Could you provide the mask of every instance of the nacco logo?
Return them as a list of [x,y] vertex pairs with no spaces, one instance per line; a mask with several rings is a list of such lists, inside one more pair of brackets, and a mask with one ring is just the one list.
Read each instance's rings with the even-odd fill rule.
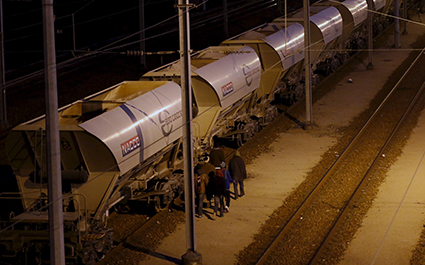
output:
[[234,87],[232,82],[229,82],[229,83],[223,86],[222,86],[221,90],[222,90],[223,97],[229,94],[234,91]]
[[164,110],[158,114],[158,118],[161,124],[161,129],[164,136],[169,136],[171,133],[173,129],[173,122],[182,117],[182,112],[180,111],[174,112],[176,113],[170,114],[168,110]]
[[140,147],[140,140],[138,136],[136,136],[132,138],[121,144],[121,148],[123,157],[127,155],[135,150]]

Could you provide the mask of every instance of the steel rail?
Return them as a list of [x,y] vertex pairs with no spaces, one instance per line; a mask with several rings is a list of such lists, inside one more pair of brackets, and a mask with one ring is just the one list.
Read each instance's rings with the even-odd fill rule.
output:
[[376,166],[379,161],[384,158],[383,155],[387,147],[391,142],[395,135],[398,131],[401,125],[407,118],[412,109],[415,105],[418,99],[422,94],[425,88],[425,82],[424,82],[412,100],[390,135],[375,158],[373,162],[368,170],[340,213],[320,246],[314,255],[309,264],[318,264],[321,257],[334,236],[338,233],[338,228],[340,228],[345,216],[349,213],[349,209],[351,209],[355,201],[362,196],[361,192],[364,187],[368,184],[368,178],[373,170]]
[[321,187],[325,185],[325,183],[328,178],[336,169],[338,165],[348,155],[350,150],[351,150],[362,134],[366,131],[367,127],[371,124],[373,119],[375,119],[381,109],[385,106],[389,99],[391,95],[393,95],[400,84],[405,78],[410,71],[414,71],[413,69],[415,65],[424,53],[425,49],[419,53],[419,54],[414,61],[381,103],[377,109],[373,113],[354,137],[347,145],[346,147],[340,155],[322,177],[306,197],[300,204],[291,216],[287,222],[280,230],[278,234],[269,245],[255,264],[265,264],[268,257],[272,255],[273,251],[280,242],[285,235],[289,233],[290,229],[296,222],[302,218],[302,214],[303,212],[313,200],[314,195],[318,193]]
[[[110,257],[116,255],[121,252],[127,247],[128,247],[129,243],[133,237],[136,237],[143,232],[149,229],[153,225],[164,215],[168,213],[169,208],[168,206],[164,208],[164,210],[159,212],[141,224],[135,229],[126,236],[119,241],[116,246],[115,246],[108,252],[107,252],[105,256],[96,263],[98,265],[108,264],[107,259],[107,257]],[[150,250],[146,250],[147,253]]]

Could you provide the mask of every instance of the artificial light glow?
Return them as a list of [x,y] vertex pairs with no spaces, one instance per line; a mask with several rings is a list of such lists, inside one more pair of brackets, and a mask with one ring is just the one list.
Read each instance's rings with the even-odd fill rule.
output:
[[[170,104],[163,107],[139,120],[135,123],[133,123],[129,126],[118,132],[111,135],[102,141],[106,142],[112,140],[117,137],[120,137],[126,133],[130,130],[132,130],[136,127],[149,120],[153,120],[153,118],[163,111],[169,109],[178,104],[180,104],[180,101],[176,101],[171,103]],[[132,108],[133,110],[134,108],[134,107],[130,105]]]
[[[286,51],[294,49],[292,48],[294,47],[301,46],[303,42],[302,40],[304,39],[304,33],[301,33],[303,34],[297,36],[297,37],[290,39],[290,41],[278,47],[277,46],[277,50],[284,50]],[[285,53],[283,52],[282,52],[283,54]],[[297,44],[299,45],[296,45]]]

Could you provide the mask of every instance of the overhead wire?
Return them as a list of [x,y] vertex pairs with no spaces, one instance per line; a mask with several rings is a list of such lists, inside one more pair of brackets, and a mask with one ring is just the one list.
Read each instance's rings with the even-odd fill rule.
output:
[[[266,68],[263,74],[265,73],[276,66],[277,64],[281,63],[282,59],[281,61],[279,61],[275,64],[267,69]],[[208,1],[209,0],[207,0],[205,1],[197,6],[197,7],[204,3]],[[313,44],[315,43],[311,44],[311,46],[315,45]],[[385,51],[389,51],[387,50],[382,50]],[[348,50],[346,51],[350,51],[352,50]],[[411,49],[410,49],[408,50],[413,50]],[[173,17],[175,17],[174,15]],[[171,17],[170,19],[172,19]],[[107,47],[106,45],[105,47]],[[364,50],[366,50],[365,48]]]
[[[112,166],[108,169],[109,170],[98,174],[98,175],[92,177],[90,181],[86,182],[88,183],[95,180],[108,172],[112,170],[117,166],[116,165]],[[373,49],[373,51],[393,51],[395,50],[408,51],[423,50],[421,49]],[[266,73],[268,71],[272,69],[283,61],[286,57],[285,58],[279,60],[273,65],[267,69],[266,69],[260,74],[262,75]],[[20,220],[15,222],[9,226],[1,230],[0,229],[0,234],[4,231],[5,231],[11,228],[15,225],[25,220]],[[165,136],[164,136],[149,145],[140,150],[140,152],[142,152],[146,149],[160,141],[164,140]],[[199,113],[198,116],[204,115],[206,112],[212,108],[217,107],[218,107],[219,102],[215,105],[211,106],[203,112]],[[44,210],[53,202],[49,202],[47,205],[32,213],[36,214],[42,210]],[[137,155],[139,155],[139,153],[134,153],[136,154],[131,154],[127,159],[122,162],[123,163],[127,161]],[[172,130],[172,132],[175,132],[183,128],[183,123],[180,127],[179,125],[175,130]],[[35,120],[41,119],[46,115],[43,115],[38,118],[34,119]],[[209,1],[210,0],[205,0],[205,1],[198,5],[199,6],[204,3]],[[370,51],[367,49],[360,49],[358,50],[365,51]],[[178,60],[169,64],[169,65],[174,64],[178,62]],[[72,195],[72,190],[71,192],[70,192],[64,195]],[[177,16],[179,15],[176,15],[171,18],[167,19],[167,21]],[[314,44],[315,46],[315,42],[309,46],[310,49]],[[108,47],[109,46],[113,44],[110,44],[103,47],[104,48]],[[424,26],[425,24],[421,23],[416,23],[422,25],[420,26]],[[348,49],[344,51],[354,51],[349,49]],[[77,101],[69,105],[74,104],[80,101]],[[294,54],[291,54],[287,56],[288,57]],[[62,201],[62,198],[57,199]],[[115,47],[113,48],[109,48],[111,49],[115,49]],[[334,51],[338,51],[340,50],[336,50]],[[384,15],[386,14],[381,13]],[[137,34],[140,33],[139,31]],[[320,42],[321,40],[317,41]],[[105,51],[107,51],[106,48]],[[304,47],[303,50],[305,49]]]
[[[108,169],[110,170],[101,173],[96,176],[93,177],[89,182],[93,181],[104,174],[115,168],[115,165]],[[0,231],[0,233],[9,229],[15,225],[25,220],[20,220],[16,222],[5,228]],[[47,209],[48,205],[54,202],[50,202],[49,204],[41,208],[34,212],[32,212],[36,214],[42,210]],[[263,74],[278,64],[281,63],[282,59],[279,61],[273,66],[265,70],[262,74]],[[135,153],[137,154],[133,154],[125,160],[122,163],[132,158],[137,155],[139,155],[139,153]],[[153,145],[159,141],[162,141],[165,137],[165,136],[150,144]],[[210,108],[206,110],[202,113],[197,114],[200,115],[201,115],[210,109],[214,107],[216,107],[216,105],[212,106],[210,106]],[[183,126],[182,124],[181,126],[176,128],[173,132],[174,132],[181,129]],[[150,147],[151,146],[147,146],[142,149],[139,151],[141,152],[145,151],[143,150]],[[71,192],[66,195],[70,195],[73,193]],[[44,115],[40,117],[40,118],[44,117]],[[60,200],[62,200],[62,198],[57,199]]]
[[[77,57],[61,63],[58,63],[58,66],[62,66],[66,64],[66,63],[70,63],[76,60],[76,59],[83,58],[90,55],[90,53],[100,53],[100,50],[104,49],[106,50],[104,52],[109,51],[113,49],[116,49],[117,47],[107,49],[104,48],[106,48],[114,44],[133,36],[138,34],[143,31],[139,31],[137,32],[132,34],[120,40],[113,43],[107,45],[92,52],[84,54],[85,55],[80,55]],[[147,30],[160,24],[172,19],[176,17],[177,16],[173,16],[169,18],[150,27],[144,30]],[[39,70],[38,72],[34,73],[35,74],[28,75],[28,77],[32,77],[39,74],[40,72]],[[196,6],[197,7],[209,1],[207,0]],[[118,48],[119,48],[127,46],[125,45],[120,45],[122,46],[118,46]],[[140,42],[141,41],[135,41],[137,42],[132,42],[132,44]],[[150,37],[146,39],[149,39],[154,37]],[[158,34],[158,36],[162,35],[163,34]],[[6,84],[7,88],[8,84]],[[18,81],[20,80],[15,80]]]
[[[4,231],[9,230],[10,228],[25,220],[19,220],[17,221],[1,230],[0,229],[0,234]],[[117,166],[112,166],[109,170],[98,174],[98,175],[93,177],[89,182],[93,181],[100,177],[104,174],[110,171],[116,167]],[[36,214],[43,210],[47,209],[48,206],[54,202],[49,202],[47,205],[41,208],[36,211],[29,211],[30,214],[31,213]],[[153,145],[155,145],[158,141],[162,141],[165,137],[165,136],[155,141],[150,145],[143,147],[145,148],[139,151],[142,152],[146,149]],[[122,162],[123,163],[127,161],[135,156],[140,154],[136,153],[138,154],[133,154],[127,158],[127,159]],[[174,132],[180,130],[183,126],[184,125],[179,125],[176,129],[171,132]],[[45,115],[40,116],[42,117],[37,118],[35,119],[39,119],[45,117]],[[72,195],[72,191],[69,193],[65,195]],[[62,200],[62,197],[57,199],[57,201]],[[203,2],[207,2],[209,0],[207,0]],[[75,104],[75,101],[74,103],[71,104]],[[29,212],[28,211],[24,211],[27,212]]]
[[[16,221],[12,224],[0,230],[0,234],[3,232],[8,230],[12,228],[19,223],[25,221],[22,219],[17,221]],[[48,209],[46,208],[54,202],[50,202],[36,211],[30,211],[24,210],[24,212],[26,212],[36,214],[42,211],[43,210]],[[93,177],[90,181],[93,181],[104,174],[115,168],[115,166],[113,166],[107,171],[103,172],[98,175]],[[62,200],[63,196],[61,196],[55,201],[57,202]],[[72,195],[72,191],[67,194],[64,195]],[[209,1],[210,0],[206,0],[202,3],[205,3]],[[42,118],[46,116],[44,115],[42,115],[42,116],[38,118]],[[175,131],[179,129],[182,127],[180,126],[181,127],[173,131]],[[128,157],[127,160],[131,158],[133,157]],[[163,139],[164,138],[157,140],[159,141]],[[73,104],[75,103],[70,103]],[[150,146],[146,147],[147,148]],[[1,192],[0,194],[1,196]]]
[[[104,46],[93,51],[85,52],[84,54],[78,55],[73,58],[57,63],[57,67],[63,67],[76,61],[82,59],[101,53],[105,53],[109,50],[103,51],[101,50],[106,48],[119,42],[134,36],[138,34],[143,31],[139,31],[135,33],[134,33],[119,40]],[[42,70],[39,70],[29,74],[9,81],[2,87],[7,88],[25,80],[27,80],[40,74],[44,72],[44,69],[40,69]],[[146,30],[150,29],[167,22],[168,21],[178,16],[179,15],[173,15],[172,17],[168,18],[157,23],[145,29]],[[210,0],[206,0],[202,3],[206,3]]]
[[[107,45],[90,52],[86,52],[85,54],[79,55],[66,61],[58,63],[57,66],[62,67],[74,62],[75,61],[89,56],[94,55],[101,53],[106,53],[112,50],[117,48],[115,47],[107,49],[106,50],[107,47],[115,44],[120,42],[121,41],[136,35],[143,31],[139,31],[137,32],[132,34],[119,40]],[[24,80],[31,78],[40,74],[45,71],[44,70],[40,70],[30,74],[17,79],[12,80],[6,83],[5,87],[9,87]],[[152,26],[144,30],[147,30],[154,27],[155,27],[172,19],[177,17],[179,15],[175,15]],[[162,33],[157,35],[146,38],[144,39],[148,39],[155,38],[162,35],[169,33],[167,31],[166,33]],[[196,8],[209,1],[210,0],[206,0],[198,5],[197,5],[190,9]],[[125,48],[126,45],[121,46]],[[137,43],[141,41],[139,41],[134,42]],[[103,52],[102,49],[106,49]]]
[[[399,51],[405,51],[422,50],[420,49],[396,49],[395,50],[396,50]],[[392,48],[391,50],[387,49],[373,49],[373,51],[394,51],[394,48],[393,50]],[[369,49],[357,49],[357,51],[369,51]],[[415,24],[419,24],[423,26],[425,24],[421,23],[417,23]],[[4,229],[0,231],[0,233],[6,230]],[[353,51],[351,50],[344,50],[347,51]],[[266,70],[268,70],[272,69],[270,68],[268,69]],[[100,175],[96,177],[102,176]],[[402,203],[401,201],[400,205]],[[410,188],[410,183],[409,186]],[[278,63],[280,63],[279,61]],[[46,205],[45,207],[47,207]],[[407,190],[406,191],[407,193]]]
[[[108,169],[108,170],[98,174],[98,175],[92,177],[87,183],[89,183],[99,178],[100,177],[116,168],[115,164]],[[162,141],[167,137],[163,136],[158,139],[150,144],[140,149],[140,152],[144,152],[145,149],[147,149],[156,144],[160,141]],[[0,234],[4,231],[8,230],[19,223],[24,221],[25,220],[21,219],[8,226],[1,230],[0,229]],[[26,211],[24,212],[30,213],[37,214],[43,210],[47,209],[48,206],[54,202],[49,202],[48,204],[43,207],[42,207],[36,211]],[[219,103],[216,104],[208,108],[203,112],[199,113],[198,116],[201,116],[211,109],[219,106]],[[131,159],[135,158],[134,157],[139,155],[139,153],[134,153],[120,163],[124,163]],[[183,124],[181,125],[176,127],[171,133],[173,133],[177,131],[182,129],[184,125]],[[36,120],[41,119],[45,117],[45,114],[40,117],[35,119]],[[72,195],[72,191],[66,194],[64,196],[68,196]],[[169,65],[178,63],[178,61],[173,62]],[[58,198],[57,201],[62,200],[63,195],[62,197]],[[75,102],[70,105],[72,105],[76,104],[76,102]],[[281,64],[281,61],[276,62]],[[192,119],[190,122],[193,122],[193,117]],[[267,71],[265,71],[261,74],[263,74]],[[237,92],[238,90],[234,91]]]
[[[117,49],[136,44],[142,42],[142,41],[152,39],[160,36],[165,35],[172,32],[174,32],[177,30],[172,30],[165,32],[143,39],[145,40],[140,40],[134,41],[129,43],[114,47],[115,48],[110,48],[104,51],[109,51],[113,49]],[[116,43],[120,42],[126,39],[134,36],[144,31],[142,30],[134,33],[115,42]],[[170,18],[156,24],[144,30],[147,30],[156,26],[162,23],[172,19],[176,17],[177,16],[174,16]],[[92,52],[96,52],[98,53],[104,48],[106,48],[111,45],[114,45],[114,43],[112,43],[105,46],[94,51]],[[204,3],[208,1],[204,1],[204,2],[199,5],[204,4]],[[382,14],[384,13],[379,13],[379,12],[377,13]],[[422,23],[418,23],[416,24],[420,24]],[[199,6],[198,4],[197,8]],[[232,12],[234,12],[233,9]],[[275,1],[270,1],[273,2]]]
[[[130,8],[109,14],[93,19],[87,20],[80,22],[76,23],[74,26],[77,25],[81,25],[103,19],[113,16],[114,16],[140,8],[137,5],[136,7]],[[33,24],[20,27],[9,30],[5,32],[6,36],[9,33],[27,29],[33,27],[42,25],[42,22],[38,22]],[[82,10],[95,1],[96,0],[92,0],[84,6],[79,9],[71,14],[65,15],[58,17],[55,18],[56,21],[73,16],[74,15]],[[5,41],[6,43],[10,42],[24,39],[37,36],[40,35],[35,33],[36,34],[24,35],[14,38],[9,38]],[[73,26],[74,25],[68,24],[70,25],[62,26],[62,28],[68,28]],[[25,12],[16,15],[14,16],[23,15],[29,12]],[[37,11],[41,11],[41,8],[36,10]],[[161,2],[167,2],[167,0],[165,0]],[[158,4],[157,2],[154,4]],[[144,4],[147,5],[149,4]],[[35,11],[30,11],[33,12]],[[10,17],[12,16],[7,16]],[[42,52],[44,51],[39,51]]]
[[[272,66],[262,72],[262,75],[266,73],[268,71],[272,69],[278,64],[282,62],[285,58],[284,58],[282,59],[281,59]],[[343,49],[343,51],[368,51],[368,49],[358,49],[354,50],[350,49]],[[423,49],[400,49],[398,50],[405,51],[413,51],[417,50],[420,51]],[[382,51],[393,51],[393,49],[374,49],[375,52],[377,50]],[[312,43],[309,48],[310,48],[322,40],[318,40],[316,43]],[[169,64],[170,65],[177,63],[179,61],[176,61]],[[215,106],[211,106],[210,108],[219,106],[217,105],[213,105]],[[289,57],[293,55],[294,54],[290,54],[286,57]],[[340,49],[338,50],[333,50],[336,51],[341,51]],[[201,113],[197,115],[201,115],[204,113]],[[316,50],[312,49],[310,50],[314,51]],[[164,66],[163,66],[159,68],[166,67]],[[160,139],[161,140],[164,138]],[[424,25],[423,23],[422,25]],[[303,49],[305,49],[304,47]],[[330,49],[329,51],[331,51]],[[209,110],[208,108],[207,110]]]
[[[151,37],[148,37],[142,40],[136,40],[136,41],[119,46],[107,49],[108,51],[113,49],[117,49],[136,44],[141,42],[147,40],[160,36],[172,33],[177,31],[179,29],[175,28],[177,29],[170,30]],[[213,17],[194,23],[191,24],[191,28],[192,30],[197,28],[197,26],[205,24],[205,23],[218,18],[222,17],[222,15],[220,14]],[[252,3],[248,3],[248,4],[238,7],[229,11],[228,13],[230,14],[234,12],[238,11],[249,6],[258,10],[261,10],[258,5],[253,6]],[[190,9],[197,8],[205,3],[209,1],[210,0],[207,0]],[[261,4],[266,4],[270,2],[275,2],[272,0],[266,0]],[[140,31],[133,33],[132,37],[133,36],[139,34],[144,31]],[[270,8],[270,6],[269,5],[268,7],[264,9]],[[147,30],[151,28],[146,29]]]
[[[129,8],[124,10],[118,11],[111,14],[107,14],[103,16],[91,19],[76,23],[75,25],[70,24],[65,26],[60,27],[63,28],[67,28],[72,27],[76,25],[82,25],[107,18],[121,14],[139,8],[137,7],[132,7],[134,8]],[[5,34],[8,34],[9,32],[13,32],[22,30],[37,26],[41,26],[43,22],[39,22],[34,24],[33,24],[13,29],[13,30],[6,31]],[[37,36],[41,35],[38,33],[33,33],[35,34],[26,35],[14,38],[8,39],[4,42],[10,42],[31,37]],[[55,20],[57,21],[66,18],[71,17],[71,16],[76,14],[77,13],[74,13],[70,14],[58,17]],[[83,9],[81,7],[81,9],[76,12],[78,12]],[[94,0],[91,2],[96,1]]]

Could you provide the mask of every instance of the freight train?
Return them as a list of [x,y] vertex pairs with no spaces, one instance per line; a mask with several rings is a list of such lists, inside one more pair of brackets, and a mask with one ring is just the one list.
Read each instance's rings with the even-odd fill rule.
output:
[[[65,253],[67,262],[82,264],[93,264],[100,259],[113,247],[113,230],[107,228],[107,219],[111,210],[130,201],[146,201],[160,210],[183,192],[182,119],[180,76],[181,62],[177,61],[146,73],[137,81],[125,81],[63,107],[58,110],[60,137],[64,221],[65,233]],[[290,19],[286,20],[282,17],[222,42],[219,46],[209,47],[192,55],[191,60],[194,160],[203,161],[212,146],[213,137],[228,138],[242,145],[278,115],[278,108],[273,104],[278,98],[293,102],[303,97],[304,85],[304,27],[295,19],[303,17],[303,10],[290,14]],[[33,261],[43,263],[49,248],[47,200],[46,151],[46,120],[43,116],[22,124],[12,129],[7,138],[6,149],[19,191],[23,212],[11,213],[10,220],[1,222],[0,244],[0,254],[2,258],[15,257],[24,253],[22,263]],[[373,0],[373,6],[368,7],[367,0],[347,0],[343,1],[324,1],[311,6],[311,59],[314,75],[312,79],[317,81],[317,76],[331,73],[348,58],[348,50],[364,47],[366,42],[366,26],[368,9],[387,13],[391,12],[389,0]],[[382,30],[389,22],[385,16],[374,15],[374,28]]]

